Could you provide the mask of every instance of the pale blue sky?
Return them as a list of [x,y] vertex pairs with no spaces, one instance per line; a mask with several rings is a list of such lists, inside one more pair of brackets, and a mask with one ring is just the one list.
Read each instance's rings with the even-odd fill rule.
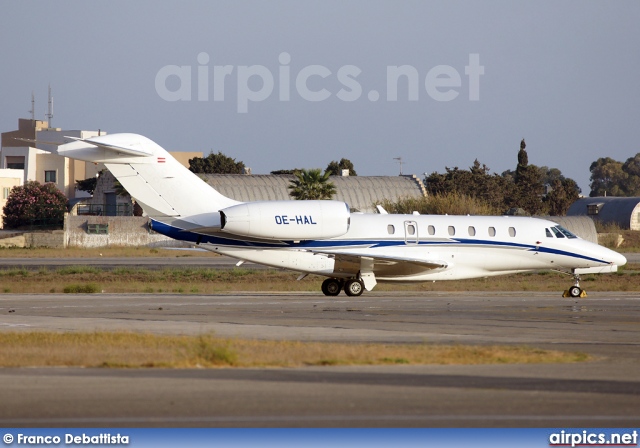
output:
[[[0,49],[3,65],[0,75],[0,131],[15,130],[18,117],[29,117],[31,91],[36,94],[36,118],[44,119],[48,83],[52,85],[55,102],[53,125],[69,129],[96,129],[144,134],[169,150],[220,151],[246,163],[257,174],[290,167],[325,168],[329,161],[350,158],[360,175],[391,175],[399,173],[394,157],[403,156],[405,174],[443,171],[445,166],[468,168],[476,157],[496,172],[515,168],[520,139],[526,137],[530,163],[558,167],[588,193],[589,163],[604,155],[623,160],[639,152],[640,94],[640,2],[546,1],[423,2],[419,1],[326,1],[318,2],[279,1],[181,2],[132,1],[1,2],[0,11]],[[264,66],[275,78],[274,92],[264,101],[248,103],[248,113],[238,113],[239,66]],[[167,65],[192,66],[192,101],[165,101],[156,90],[156,74]],[[432,99],[424,86],[428,71],[441,64],[452,67],[462,76],[456,99],[445,102]],[[400,82],[397,102],[386,100],[387,66],[412,65],[419,75],[418,101],[408,101],[406,81]],[[315,75],[306,82],[310,90],[328,89],[330,98],[317,102],[306,101],[297,93],[295,79],[304,66],[322,65],[332,73],[324,79]],[[342,66],[356,66],[362,72],[355,78],[363,93],[356,101],[346,102],[335,96],[344,87],[336,76]],[[471,54],[478,54],[485,75],[480,76],[479,101],[469,101],[469,77],[464,73]],[[209,54],[209,101],[198,101],[198,53]],[[280,53],[290,54],[290,101],[279,100]],[[214,101],[213,67],[229,65],[233,70],[225,81],[225,101]],[[173,91],[181,85],[174,76],[164,84]],[[263,83],[253,76],[248,87],[258,91]],[[371,89],[381,93],[378,102],[368,99]]]

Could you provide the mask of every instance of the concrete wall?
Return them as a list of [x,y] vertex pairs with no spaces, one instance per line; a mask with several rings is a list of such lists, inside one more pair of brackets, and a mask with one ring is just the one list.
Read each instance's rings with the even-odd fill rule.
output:
[[64,231],[60,230],[47,232],[32,232],[24,234],[25,240],[25,247],[40,247],[59,248],[61,249],[65,247],[65,236]]
[[[119,217],[97,216],[77,216],[67,215],[65,222],[65,244],[70,247],[83,247],[128,246],[152,246],[175,247],[185,247],[185,244],[149,230],[147,217]],[[89,234],[87,230],[89,224],[108,224],[108,234],[104,235]]]
[[0,239],[0,247],[35,247],[64,248],[65,238],[64,231],[60,230],[54,231],[32,232],[24,232],[18,231],[2,235]]
[[[106,201],[105,194],[115,192],[114,184],[116,180],[112,173],[108,170],[104,170],[97,180],[96,187],[93,196],[82,200],[82,204],[87,204],[102,208],[105,207]],[[119,196],[121,195],[116,195],[116,205],[121,205],[126,204],[131,211],[133,207],[131,198],[129,195]],[[72,213],[77,214],[76,212],[72,211]]]

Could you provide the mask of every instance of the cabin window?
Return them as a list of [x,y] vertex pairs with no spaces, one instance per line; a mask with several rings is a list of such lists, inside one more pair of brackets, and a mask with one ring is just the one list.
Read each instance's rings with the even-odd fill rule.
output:
[[410,224],[406,226],[406,231],[408,235],[415,235],[415,226],[412,224]]
[[449,226],[448,228],[448,232],[450,236],[454,236],[455,234],[455,227],[453,226]]
[[433,225],[429,225],[428,227],[428,231],[429,235],[435,235],[435,227]]
[[551,229],[554,233],[557,238],[564,238],[564,236],[557,227],[552,227]]
[[392,225],[388,225],[387,228],[388,234],[393,235],[395,232],[395,227]]
[[469,236],[475,236],[476,234],[476,232],[475,227],[471,226],[469,226],[468,229]]
[[545,228],[546,234],[547,237],[552,238],[553,238],[553,234],[551,232],[548,228]]
[[509,227],[509,234],[511,237],[515,237],[516,235],[516,229],[513,227]]
[[489,236],[494,237],[496,236],[496,231],[495,227],[490,227],[489,226],[488,231]]

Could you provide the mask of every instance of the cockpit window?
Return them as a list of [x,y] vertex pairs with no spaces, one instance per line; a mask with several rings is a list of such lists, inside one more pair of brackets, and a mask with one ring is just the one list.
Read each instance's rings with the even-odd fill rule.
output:
[[551,229],[554,233],[557,238],[563,238],[565,237],[561,231],[556,227],[552,227]]
[[550,228],[545,228],[546,234],[547,237],[552,238],[553,238],[553,235],[549,229]]
[[562,233],[562,234],[568,238],[577,238],[577,236],[568,230],[563,227],[558,225],[554,228],[556,229]]

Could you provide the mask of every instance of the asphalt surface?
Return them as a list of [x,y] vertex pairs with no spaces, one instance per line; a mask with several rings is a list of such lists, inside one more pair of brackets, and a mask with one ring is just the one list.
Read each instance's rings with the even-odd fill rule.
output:
[[[186,256],[166,257],[150,257],[104,258],[100,257],[84,258],[0,258],[0,269],[24,268],[29,270],[50,269],[54,270],[67,266],[90,266],[102,269],[113,269],[125,266],[134,268],[157,269],[162,269],[174,267],[205,268],[226,269],[233,268],[239,260],[227,257],[213,255],[206,257],[190,257]],[[262,265],[246,262],[241,266],[252,269],[267,269]]]
[[520,365],[323,367],[287,369],[123,369],[37,368],[0,369],[0,426],[76,426],[361,427],[595,427],[636,426],[640,420],[640,293],[594,293],[583,299],[566,299],[546,293],[402,293],[372,292],[356,298],[327,298],[318,293],[299,294],[255,293],[212,295],[70,295],[4,294],[0,296],[0,331],[54,330],[61,331],[129,330],[166,334],[195,334],[214,331],[217,335],[252,338],[355,342],[411,343],[510,344],[584,352],[594,355],[597,360],[585,363]]

